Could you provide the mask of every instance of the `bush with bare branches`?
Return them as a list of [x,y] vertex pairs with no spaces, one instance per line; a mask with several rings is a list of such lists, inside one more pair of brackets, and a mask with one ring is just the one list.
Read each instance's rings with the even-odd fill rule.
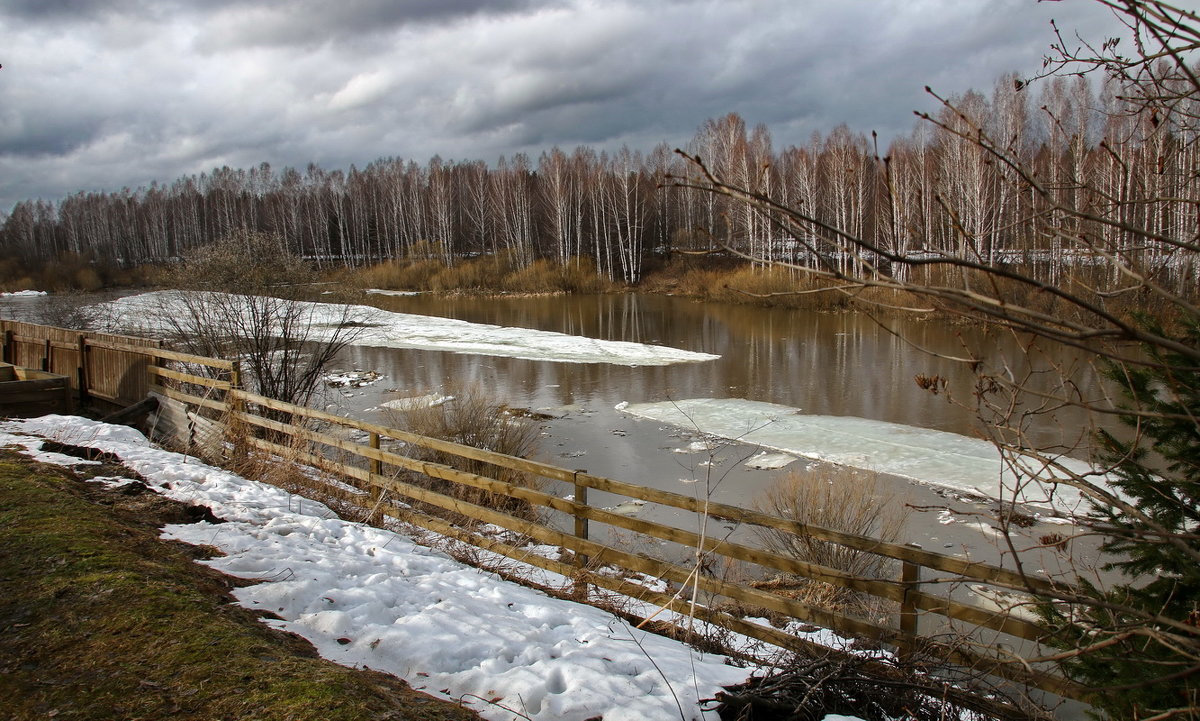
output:
[[[454,392],[449,402],[390,412],[389,422],[397,428],[420,435],[453,442],[516,457],[526,457],[535,451],[541,434],[539,427],[528,419],[510,413],[507,407],[489,398],[483,390],[473,387]],[[413,473],[411,481],[435,491],[469,503],[523,518],[537,519],[537,507],[524,500],[455,482]],[[503,482],[538,489],[541,479],[522,472],[430,449],[413,446],[406,450],[406,455]],[[471,525],[471,519],[450,513],[455,521]],[[448,511],[430,509],[445,517]]]
[[[787,474],[755,499],[755,507],[767,513],[811,525],[879,539],[891,543],[898,542],[911,511],[879,482],[878,474],[842,467],[831,467]],[[897,564],[891,559],[804,535],[764,527],[758,529],[759,538],[765,547],[775,552],[862,578],[874,579],[895,577]],[[885,610],[883,602],[876,598],[825,583],[801,578],[776,579],[772,584],[773,590],[789,585],[804,598],[824,605],[862,614],[877,614]]]

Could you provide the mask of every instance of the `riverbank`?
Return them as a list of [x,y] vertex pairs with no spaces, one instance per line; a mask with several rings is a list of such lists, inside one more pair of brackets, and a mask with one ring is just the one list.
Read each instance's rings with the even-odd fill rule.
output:
[[[401,293],[428,293],[452,296],[530,297],[548,295],[588,295],[629,292],[686,297],[704,301],[824,312],[867,311],[876,314],[961,321],[963,316],[947,312],[927,297],[912,292],[830,281],[795,268],[757,265],[726,255],[667,255],[648,258],[637,284],[625,284],[604,277],[589,258],[575,258],[563,264],[546,258],[520,264],[506,254],[462,258],[450,265],[433,258],[387,261],[367,266],[326,268],[321,273],[322,283],[313,300],[333,286],[352,291],[374,290]],[[70,309],[72,294],[164,287],[163,266],[145,265],[128,269],[90,264],[74,255],[40,267],[27,268],[12,260],[0,261],[0,292],[47,291],[62,297],[61,305]],[[1005,298],[1049,318],[1079,313],[1063,304],[1055,293],[998,277],[986,279],[988,283],[1002,283]],[[1118,294],[1106,300],[1106,310],[1121,318],[1150,311],[1164,323],[1171,323],[1178,311],[1149,293]],[[911,270],[913,283],[935,287],[956,287],[965,282],[963,271],[931,266]],[[1088,268],[1067,283],[1092,283]],[[1041,276],[1038,268],[1012,267],[1034,279]]]
[[208,509],[170,501],[138,482],[113,489],[85,479],[97,476],[131,476],[129,469],[109,464],[82,466],[86,473],[41,464],[4,449],[0,456],[0,564],[0,692],[13,719],[241,718],[340,719],[474,719],[478,716],[460,706],[424,695],[388,674],[347,668],[318,657],[309,642],[264,626],[259,615],[236,605],[230,591],[243,583],[194,562],[218,552],[213,548],[160,540],[160,525],[201,520]]

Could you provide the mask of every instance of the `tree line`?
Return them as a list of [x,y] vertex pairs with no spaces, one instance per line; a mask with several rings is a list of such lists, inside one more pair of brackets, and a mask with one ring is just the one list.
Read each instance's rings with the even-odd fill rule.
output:
[[[615,152],[552,148],[535,160],[524,154],[502,157],[492,166],[480,161],[378,159],[360,170],[274,169],[265,163],[249,170],[224,167],[135,190],[81,192],[57,201],[29,200],[17,203],[0,230],[0,248],[30,263],[70,254],[121,266],[168,261],[241,230],[279,235],[290,250],[323,266],[360,266],[388,260],[436,258],[447,264],[482,254],[507,254],[518,269],[540,259],[588,258],[608,279],[637,284],[650,257],[676,251],[731,249],[762,260],[807,265],[833,262],[843,270],[859,260],[838,250],[837,232],[874,238],[879,246],[906,258],[947,257],[1035,265],[1050,283],[1090,260],[1063,247],[1060,233],[1047,234],[1041,222],[1055,204],[1079,211],[1067,233],[1085,234],[1090,217],[1110,248],[1120,249],[1179,289],[1193,282],[1193,258],[1152,237],[1194,236],[1200,227],[1200,161],[1191,131],[1164,120],[1121,94],[1113,82],[1094,84],[1084,77],[1051,77],[1033,86],[1008,74],[988,94],[972,91],[948,100],[932,119],[880,150],[875,139],[842,126],[776,152],[766,126],[748,127],[737,113],[704,122],[685,149],[721,178],[809,212],[817,220],[802,232],[773,225],[743,205],[676,181],[696,174],[696,167],[663,144],[646,153],[624,147]],[[1028,178],[980,151],[980,134],[1015,157],[1053,197],[1033,192]],[[1152,236],[1121,238],[1120,226],[1101,222],[1114,212]],[[1125,203],[1130,197],[1182,198],[1184,203]]]

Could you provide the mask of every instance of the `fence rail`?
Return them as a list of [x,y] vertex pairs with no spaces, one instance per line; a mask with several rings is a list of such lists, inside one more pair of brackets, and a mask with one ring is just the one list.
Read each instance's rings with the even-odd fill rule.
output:
[[[359,488],[366,508],[571,579],[578,596],[586,598],[588,585],[623,594],[784,648],[813,651],[814,644],[774,627],[746,621],[709,605],[698,608],[681,595],[654,590],[608,569],[658,578],[680,588],[697,588],[712,598],[724,598],[848,635],[894,646],[899,652],[928,654],[969,669],[1036,687],[1064,697],[1086,700],[1088,690],[1064,678],[1005,654],[981,651],[988,643],[957,644],[920,630],[935,618],[958,622],[1036,644],[1049,638],[1051,630],[1001,610],[986,609],[922,588],[956,582],[975,582],[1055,599],[1070,598],[1076,591],[1065,584],[991,565],[811,525],[745,508],[642,486],[429,437],[276,400],[240,389],[237,363],[169,351],[141,340],[116,337],[38,337],[28,329],[5,329],[6,359],[12,343],[18,358],[39,342],[47,363],[79,361],[81,389],[90,394],[96,382],[113,383],[88,363],[105,351],[125,360],[105,359],[104,373],[141,371],[141,387],[181,406],[175,421],[167,424],[186,443],[205,447],[216,456],[254,449],[318,467]],[[863,578],[750,545],[605,510],[588,503],[588,491],[598,491],[751,526],[804,535],[900,562],[897,579]],[[591,538],[593,522],[775,573],[789,574],[865,594],[896,604],[895,624],[863,619],[773,592],[761,584],[739,583],[698,572],[698,568],[607,545]],[[387,447],[398,443],[574,486],[573,499],[407,455]],[[560,515],[563,527],[523,518],[437,491],[422,483],[424,477],[521,500]],[[452,524],[439,511],[498,526],[535,542],[566,548],[569,561],[532,555],[529,549]],[[367,434],[364,443],[328,431],[331,426]],[[55,348],[77,352],[62,362],[51,353]],[[923,568],[949,574],[923,580]]]

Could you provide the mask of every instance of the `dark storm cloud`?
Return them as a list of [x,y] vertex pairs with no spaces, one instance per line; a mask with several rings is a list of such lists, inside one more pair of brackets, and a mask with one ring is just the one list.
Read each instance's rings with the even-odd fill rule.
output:
[[6,17],[11,20],[40,21],[82,19],[111,12],[136,8],[141,5],[141,0],[127,0],[123,2],[97,2],[93,0],[9,0],[0,7],[0,17]]
[[537,4],[532,0],[352,0],[336,2],[325,0],[297,0],[284,4],[260,0],[229,5],[217,20],[215,31],[201,41],[202,47],[215,48],[231,46],[297,46],[306,47],[331,41],[349,41],[391,32],[411,25],[452,23],[476,16],[495,16],[528,10]]
[[361,166],[381,156],[488,160],[522,151],[536,157],[551,146],[649,150],[662,141],[683,146],[705,120],[738,111],[750,125],[767,123],[778,149],[846,122],[856,131],[879,130],[883,143],[913,128],[912,110],[934,108],[921,89],[926,83],[949,95],[974,87],[987,95],[1001,73],[1033,73],[1050,42],[1049,17],[1092,38],[1115,24],[1096,1],[1038,3],[1031,0],[880,0],[831,3],[795,0],[634,2],[630,0],[297,0],[153,0],[20,0],[0,4],[6,35],[0,71],[0,212],[25,197],[57,198],[77,190],[134,187],[226,166]]

